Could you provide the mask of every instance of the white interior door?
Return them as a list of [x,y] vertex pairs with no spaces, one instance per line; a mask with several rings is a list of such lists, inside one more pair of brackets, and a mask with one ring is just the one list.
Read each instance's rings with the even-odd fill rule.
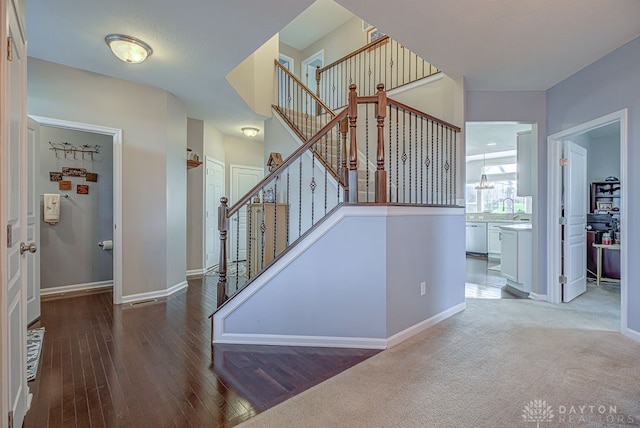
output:
[[220,200],[224,195],[225,183],[224,164],[211,158],[206,158],[206,174],[205,181],[206,191],[205,202],[206,206],[205,211],[206,215],[205,222],[205,227],[206,231],[205,238],[205,269],[209,269],[219,263],[220,251],[220,239],[218,229],[218,208],[220,204]]
[[[40,197],[37,186],[37,178],[39,171],[39,161],[38,157],[39,149],[39,141],[40,125],[34,120],[28,117],[26,139],[27,149],[27,243],[35,242],[38,246],[40,243]],[[27,321],[28,325],[40,318],[40,251],[37,251],[26,259],[27,267]]]
[[27,152],[25,143],[26,125],[26,67],[25,30],[23,16],[18,15],[19,11],[24,11],[23,1],[5,0],[2,5],[2,15],[6,22],[1,33],[7,37],[2,39],[12,54],[3,51],[0,75],[4,76],[1,82],[2,124],[0,143],[0,170],[2,175],[0,181],[0,223],[6,238],[0,246],[0,302],[2,306],[0,324],[1,369],[0,375],[2,427],[8,424],[18,428],[22,426],[27,407],[28,390],[26,376],[26,295],[27,259],[33,256],[29,251],[21,253],[21,248],[27,237],[27,212],[26,159]]
[[563,169],[563,202],[565,223],[563,237],[563,274],[566,278],[562,294],[563,302],[569,302],[586,291],[586,214],[588,210],[587,165],[587,150],[569,141],[563,141],[564,157],[568,163]]
[[[244,166],[238,165],[230,165],[230,178],[231,196],[229,206],[230,207],[256,185],[264,177],[264,169],[259,167]],[[239,261],[246,260],[246,209],[243,208],[239,210],[238,216],[234,216],[229,227],[231,229],[229,235],[231,242],[231,253],[227,255],[230,261]]]

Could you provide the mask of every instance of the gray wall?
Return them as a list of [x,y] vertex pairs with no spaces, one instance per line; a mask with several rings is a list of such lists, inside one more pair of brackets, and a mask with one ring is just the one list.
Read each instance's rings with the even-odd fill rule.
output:
[[[185,237],[186,214],[185,190],[186,160],[186,109],[174,96],[162,90],[75,69],[40,60],[28,58],[28,77],[27,112],[33,115],[104,126],[123,130],[122,157],[122,253],[123,297],[146,293],[162,292],[172,285],[170,281],[184,282],[186,269],[186,241]],[[168,161],[167,156],[179,156],[179,159]],[[169,202],[168,197],[176,198]]]
[[575,143],[587,149],[587,177],[588,183],[596,181],[602,181],[609,176],[614,176],[620,179],[620,136],[618,124],[607,125],[615,129],[610,137],[605,139],[593,137],[592,133],[586,133],[571,139]]
[[[632,167],[636,162],[640,162],[640,72],[640,38],[637,38],[553,87],[547,91],[547,100],[548,134],[553,134],[628,107],[628,157],[622,160],[626,166],[629,184],[640,182],[640,169]],[[628,236],[627,245],[629,261],[628,277],[631,281],[628,285],[628,328],[640,332],[640,312],[636,309],[640,304],[640,290],[636,278],[640,278],[640,265],[633,263],[634,255],[640,254],[640,224],[636,221],[640,207],[640,187],[629,185],[626,208],[630,224],[626,225]],[[547,171],[540,169],[542,176]]]
[[[394,216],[387,218],[386,239],[387,327],[387,338],[433,316],[465,302],[465,235],[465,219],[463,209],[456,209],[446,215]],[[427,292],[424,296],[420,294],[420,284],[423,280],[427,285]]]
[[186,280],[186,254],[187,192],[186,162],[187,158],[186,146],[187,136],[187,121],[185,105],[174,96],[170,95],[167,98],[166,141],[166,199],[165,199],[167,218],[165,229],[167,238],[166,255],[166,264],[167,276],[165,284],[167,289],[182,283]]
[[[206,165],[204,164],[199,167],[189,169],[187,172],[187,270],[200,270],[204,268],[204,239],[205,235],[204,200],[204,190]],[[201,161],[204,161],[204,121],[189,118],[187,122],[187,147],[190,148],[201,157]]]
[[[547,131],[546,98],[545,92],[539,91],[483,92],[470,91],[466,93],[465,120],[470,122],[481,121],[515,121],[534,124],[532,132],[537,133],[537,146],[533,153],[537,153],[537,175],[533,183],[537,186],[537,196],[533,196],[533,215],[537,220],[536,228],[533,232],[533,265],[538,267],[533,272],[532,292],[541,295],[547,295],[547,267],[546,263],[547,235],[547,203],[546,199],[547,189],[546,171],[547,159],[546,141]],[[536,160],[532,160],[534,169],[536,164]]]
[[[258,335],[262,334],[387,339],[397,333],[464,303],[464,210],[396,207],[342,207],[333,216],[345,216],[281,270],[267,283],[227,316],[223,322],[224,333]],[[420,296],[420,281],[427,281],[427,295]]]
[[[60,128],[41,126],[40,131],[39,174],[37,185],[38,193],[53,193],[68,194],[69,198],[61,198],[61,212],[60,221],[53,226],[40,220],[40,248],[41,288],[87,284],[113,279],[113,262],[112,251],[104,251],[97,245],[99,241],[113,238],[113,175],[112,138],[108,136]],[[98,182],[86,182],[84,177],[62,177],[66,180],[72,181],[73,188],[69,191],[59,191],[57,182],[50,181],[48,172],[60,172],[63,167],[84,168],[88,171],[98,174]],[[100,154],[93,154],[93,160],[86,154],[84,160],[79,153],[76,160],[70,153],[65,160],[63,153],[56,154],[51,150],[49,142],[56,143],[67,142],[76,147],[85,145],[100,145]],[[89,195],[76,194],[77,184],[85,184],[89,186]],[[43,197],[40,201],[41,206],[40,213],[45,212],[42,208]]]

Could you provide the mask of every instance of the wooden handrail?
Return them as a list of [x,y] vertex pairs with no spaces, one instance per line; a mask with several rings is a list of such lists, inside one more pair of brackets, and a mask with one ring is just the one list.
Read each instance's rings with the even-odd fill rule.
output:
[[325,71],[333,67],[338,64],[347,60],[359,54],[372,48],[385,43],[389,40],[389,36],[386,35],[360,48],[322,68],[318,69],[317,73],[320,74]]
[[274,60],[275,65],[278,67],[297,84],[302,87],[305,92],[314,99],[314,101],[328,112],[332,117],[336,117],[336,113],[330,108],[314,93],[292,73],[283,66],[278,60]]
[[[254,194],[267,183],[279,174],[302,154],[327,133],[331,128],[336,126],[339,122],[347,116],[347,111],[345,110],[339,113],[311,138],[306,142],[295,150],[291,155],[284,160],[282,164],[269,174],[262,179],[258,183],[227,211],[227,218],[229,218],[243,206],[247,203]],[[332,171],[332,174],[337,181],[344,186],[346,186],[339,177],[335,176]]]
[[[389,106],[395,106],[414,114],[425,118],[445,126],[452,129],[457,132],[461,132],[461,128],[440,119],[434,117],[428,114],[399,102],[389,98],[387,100]],[[363,98],[372,98],[370,97],[360,97]],[[359,97],[359,102],[361,101]]]

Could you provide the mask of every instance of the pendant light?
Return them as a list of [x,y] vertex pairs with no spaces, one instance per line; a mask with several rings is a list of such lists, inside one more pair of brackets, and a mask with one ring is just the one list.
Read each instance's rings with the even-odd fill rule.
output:
[[[494,189],[494,185],[490,185],[488,182],[486,173],[482,173],[480,183],[474,188],[477,190],[483,190]],[[485,153],[483,153],[483,171],[485,167]]]

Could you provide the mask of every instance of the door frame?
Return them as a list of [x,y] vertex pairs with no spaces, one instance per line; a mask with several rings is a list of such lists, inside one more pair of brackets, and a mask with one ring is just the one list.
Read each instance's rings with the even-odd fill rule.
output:
[[[547,191],[548,195],[547,216],[547,274],[547,300],[551,303],[562,303],[561,293],[562,288],[558,280],[561,273],[561,226],[558,220],[561,211],[562,179],[560,161],[562,154],[562,141],[576,135],[613,123],[618,122],[620,127],[620,164],[621,182],[624,183],[621,190],[621,224],[628,225],[629,217],[626,201],[628,196],[628,129],[627,108],[618,111],[556,133],[547,138],[548,158],[548,176]],[[621,233],[621,327],[622,333],[628,335],[628,313],[627,308],[628,286],[628,227],[623,226]]]
[[122,191],[122,129],[107,127],[99,125],[90,124],[32,115],[28,116],[37,121],[40,125],[45,126],[67,129],[111,136],[113,140],[113,303],[118,304],[122,303]]

